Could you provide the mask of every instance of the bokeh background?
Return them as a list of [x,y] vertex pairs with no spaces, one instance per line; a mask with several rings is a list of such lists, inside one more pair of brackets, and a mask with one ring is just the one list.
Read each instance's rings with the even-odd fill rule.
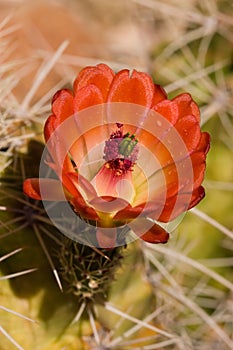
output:
[[[233,203],[232,196],[233,186],[233,122],[233,6],[231,0],[121,0],[113,2],[106,0],[76,0],[58,1],[0,0],[0,235],[0,350],[22,349],[26,350],[121,349],[143,349],[222,350],[233,349]],[[206,197],[196,208],[186,214],[182,222],[174,232],[168,244],[152,246],[138,242],[129,245],[122,253],[121,266],[116,263],[114,277],[109,273],[107,301],[101,304],[96,302],[92,311],[85,311],[81,297],[60,291],[56,278],[53,251],[53,227],[48,229],[42,215],[38,214],[38,221],[31,222],[31,215],[36,208],[28,204],[21,190],[22,178],[36,174],[40,157],[43,125],[50,112],[50,99],[59,88],[70,85],[81,68],[87,65],[94,65],[101,62],[109,64],[115,71],[125,68],[141,70],[151,74],[156,83],[163,85],[170,98],[185,91],[189,91],[200,106],[202,119],[202,129],[211,133],[211,149],[208,156],[205,182]]]

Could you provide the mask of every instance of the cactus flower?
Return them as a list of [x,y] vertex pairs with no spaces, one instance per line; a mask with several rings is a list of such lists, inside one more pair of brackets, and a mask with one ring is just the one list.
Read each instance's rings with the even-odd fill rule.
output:
[[[57,179],[40,178],[26,179],[23,188],[26,195],[34,199],[52,201],[66,200],[81,219],[95,228],[96,237],[99,247],[110,248],[116,244],[118,232],[127,225],[137,236],[150,243],[166,243],[170,235],[160,223],[168,223],[199,203],[205,195],[202,185],[206,164],[206,155],[209,149],[210,141],[209,133],[201,132],[199,108],[187,92],[169,100],[163,88],[153,82],[151,77],[146,73],[124,69],[115,74],[106,64],[100,64],[96,66],[83,68],[74,82],[73,90],[64,89],[57,92],[52,101],[52,113],[45,122],[44,135],[50,156],[46,162],[57,173]],[[41,184],[48,189],[41,194]]]

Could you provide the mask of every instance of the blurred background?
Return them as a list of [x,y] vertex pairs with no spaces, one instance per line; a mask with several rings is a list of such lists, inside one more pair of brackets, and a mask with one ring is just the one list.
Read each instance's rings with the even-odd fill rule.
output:
[[[0,0],[0,235],[0,350],[29,349],[37,350],[108,349],[145,349],[220,350],[233,349],[233,199],[233,122],[233,5],[231,0],[120,0],[113,2],[105,0],[61,0],[54,1]],[[138,242],[129,245],[122,254],[121,266],[116,265],[115,277],[108,288],[108,300],[102,304],[96,303],[92,312],[86,312],[80,297],[61,292],[57,282],[47,228],[29,220],[30,212],[21,190],[22,179],[36,173],[40,159],[43,125],[50,112],[51,97],[61,87],[70,87],[80,68],[105,62],[115,71],[126,68],[147,72],[153,76],[155,82],[163,86],[170,98],[185,91],[191,93],[201,110],[202,129],[211,133],[211,149],[208,155],[205,181],[206,197],[198,206],[187,214],[173,233],[168,244],[152,246]]]

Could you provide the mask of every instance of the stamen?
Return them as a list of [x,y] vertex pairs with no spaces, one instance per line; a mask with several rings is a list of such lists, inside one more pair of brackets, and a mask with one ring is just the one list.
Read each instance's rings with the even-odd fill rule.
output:
[[130,133],[123,134],[123,124],[116,122],[117,130],[113,132],[110,136],[109,140],[105,142],[104,154],[104,158],[107,162],[106,166],[114,170],[116,175],[121,175],[125,173],[130,170],[131,172],[133,169],[133,167],[138,157],[139,148],[137,147],[138,141],[133,133],[131,136]]

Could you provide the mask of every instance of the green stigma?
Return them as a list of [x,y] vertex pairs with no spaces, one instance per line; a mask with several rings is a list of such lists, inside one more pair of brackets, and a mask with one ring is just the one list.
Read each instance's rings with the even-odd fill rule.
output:
[[129,133],[127,133],[120,143],[119,146],[118,151],[119,149],[119,153],[125,157],[130,157],[128,156],[132,153],[138,142],[139,141],[135,139],[135,135],[133,135],[129,136]]

